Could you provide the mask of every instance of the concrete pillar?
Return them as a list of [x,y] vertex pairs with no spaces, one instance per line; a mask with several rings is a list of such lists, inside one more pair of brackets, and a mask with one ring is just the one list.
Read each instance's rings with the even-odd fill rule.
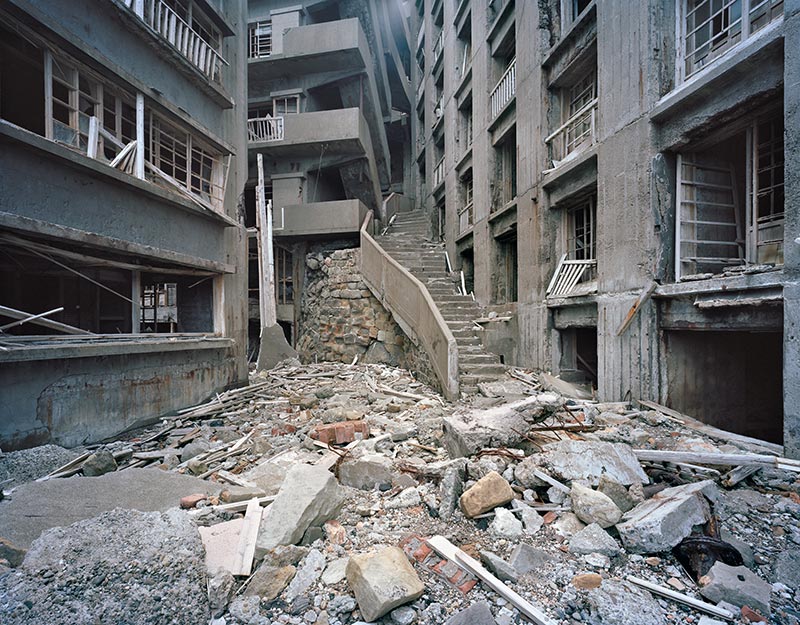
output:
[[785,199],[784,270],[786,282],[784,288],[784,343],[783,366],[784,420],[784,439],[785,455],[800,459],[800,243],[796,242],[800,234],[800,102],[797,95],[800,90],[800,0],[789,0],[785,4],[784,82],[785,166]]
[[299,6],[286,7],[271,11],[272,31],[272,54],[280,54],[283,52],[283,37],[285,30],[301,25],[301,19],[303,8]]

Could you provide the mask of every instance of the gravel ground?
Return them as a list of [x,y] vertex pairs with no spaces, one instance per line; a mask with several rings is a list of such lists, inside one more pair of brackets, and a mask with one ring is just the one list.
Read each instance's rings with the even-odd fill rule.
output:
[[68,449],[55,445],[44,445],[37,447],[16,451],[1,453],[0,458],[0,488],[8,490],[20,484],[37,479],[51,472],[55,469],[67,463],[82,453],[81,449]]

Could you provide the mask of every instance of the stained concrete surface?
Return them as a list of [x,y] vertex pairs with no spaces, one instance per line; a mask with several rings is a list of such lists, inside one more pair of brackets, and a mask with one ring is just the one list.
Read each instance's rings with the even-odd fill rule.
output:
[[218,494],[222,488],[213,483],[189,476],[155,469],[127,469],[97,477],[75,477],[54,479],[43,482],[31,482],[14,490],[11,499],[0,502],[0,535],[20,547],[27,548],[45,530],[53,527],[66,526],[81,520],[92,518],[103,512],[121,508],[138,510],[143,512],[162,511],[178,506],[180,497],[195,493]]

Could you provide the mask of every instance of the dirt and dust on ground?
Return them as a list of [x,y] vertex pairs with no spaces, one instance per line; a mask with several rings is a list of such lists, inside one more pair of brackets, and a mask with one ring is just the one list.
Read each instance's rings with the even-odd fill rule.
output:
[[507,625],[512,623],[624,625],[744,623],[800,624],[800,463],[782,457],[776,446],[716,430],[656,404],[601,403],[568,397],[569,387],[529,371],[510,370],[505,379],[481,385],[480,394],[452,404],[402,370],[379,365],[286,363],[252,377],[249,386],[219,394],[204,405],[185,409],[148,429],[93,448],[65,450],[50,446],[0,456],[0,622],[12,624],[165,623],[354,625],[366,623]]

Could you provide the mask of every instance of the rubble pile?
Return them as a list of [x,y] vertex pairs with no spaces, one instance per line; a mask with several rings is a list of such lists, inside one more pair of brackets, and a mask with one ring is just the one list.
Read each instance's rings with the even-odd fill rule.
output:
[[[0,557],[7,561],[0,579],[0,621],[16,623],[70,623],[68,613],[86,622],[171,622],[173,609],[183,610],[180,622],[255,625],[457,624],[498,625],[525,622],[571,625],[767,623],[798,625],[800,611],[800,463],[782,458],[773,446],[704,427],[654,404],[599,403],[542,390],[534,374],[517,371],[466,401],[450,404],[402,370],[379,365],[289,363],[252,377],[249,387],[227,392],[133,436],[91,449],[77,450],[46,479],[52,484],[70,475],[110,475],[144,467],[194,476],[215,487],[182,494],[168,513],[119,510],[44,533],[26,552],[0,539]],[[132,596],[142,603],[137,613],[150,620],[118,620],[121,609],[135,611]],[[140,527],[145,519],[154,528],[146,545]]]

